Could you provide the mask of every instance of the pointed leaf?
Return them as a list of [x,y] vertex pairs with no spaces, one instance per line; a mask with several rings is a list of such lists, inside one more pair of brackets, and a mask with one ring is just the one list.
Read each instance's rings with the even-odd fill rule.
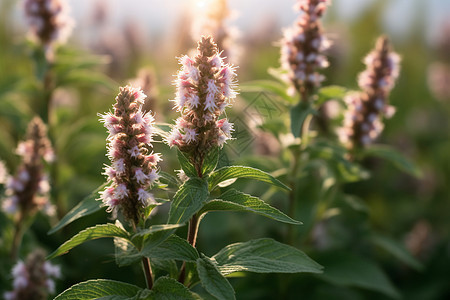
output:
[[164,231],[169,230],[176,229],[185,225],[186,224],[161,224],[157,225],[153,225],[146,229],[144,229],[138,232],[132,236],[132,240],[134,237],[138,237],[145,238],[151,234],[152,234],[159,231]]
[[126,296],[123,299],[129,298],[134,296],[142,290],[142,289],[134,285],[122,282],[110,280],[102,279],[98,279],[96,280],[91,280],[76,284],[63,292],[57,296],[54,300],[87,300],[96,299],[109,296]]
[[198,177],[197,171],[196,170],[192,163],[189,160],[182,152],[178,150],[177,153],[178,159],[182,169],[187,176],[191,178],[196,177]]
[[348,286],[357,287],[380,292],[394,298],[399,298],[400,296],[397,290],[380,267],[372,262],[352,254],[346,253],[333,252],[328,254],[327,257],[322,257],[320,260],[324,267],[324,274],[317,275],[324,280],[339,286]]
[[318,98],[316,102],[317,105],[321,105],[325,102],[332,99],[343,99],[347,92],[347,89],[341,86],[333,85],[330,86],[326,86],[319,89],[317,95],[318,93]]
[[235,299],[234,289],[225,277],[221,273],[211,259],[203,255],[197,261],[197,268],[198,272],[202,285],[206,290],[208,292],[215,297],[220,300],[224,300]]
[[302,223],[295,220],[286,215],[277,209],[269,205],[262,200],[258,198],[238,191],[234,189],[231,189],[222,194],[218,199],[207,202],[200,212],[205,213],[211,211],[248,211],[282,222],[297,225]]
[[305,102],[306,101],[301,101],[301,102],[291,108],[290,113],[291,126],[291,130],[292,134],[296,137],[300,137],[301,135],[301,130],[304,122],[307,116],[316,112],[309,103]]
[[100,238],[109,237],[119,237],[127,239],[129,238],[129,234],[127,232],[113,224],[104,224],[98,225],[88,228],[80,232],[67,241],[51,254],[49,255],[47,259],[50,259],[63,254],[67,252],[73,248],[87,241]]
[[174,279],[167,277],[159,277],[156,281],[149,295],[150,297],[147,299],[158,300],[177,300],[181,299],[192,300],[200,299],[200,297],[191,291],[182,284]]
[[375,156],[388,161],[392,163],[396,167],[400,170],[418,178],[422,176],[421,170],[396,150],[390,147],[381,145],[372,145],[364,151],[366,155],[371,156]]
[[184,261],[195,261],[199,258],[197,250],[188,243],[187,240],[181,238],[176,235],[172,235],[164,241],[158,245],[154,247],[145,247],[140,254],[143,256],[151,258],[163,259],[167,260],[172,259]]
[[272,184],[278,187],[283,188],[289,190],[290,188],[285,185],[271,175],[261,170],[249,167],[241,166],[228,166],[219,169],[212,173],[209,180],[209,184],[210,188],[213,188],[220,183],[230,179],[239,178],[246,178],[253,179]]
[[76,220],[83,217],[94,213],[100,210],[103,206],[101,201],[96,200],[99,196],[98,192],[104,189],[107,184],[108,183],[104,183],[90,194],[86,197],[66,214],[47,234],[52,234],[71,223]]
[[174,196],[169,213],[168,224],[184,223],[189,220],[192,216],[200,210],[204,203],[208,198],[209,195],[207,182],[205,180],[198,178],[191,178],[183,184]]
[[407,248],[395,240],[381,235],[377,235],[372,237],[373,243],[388,252],[407,265],[419,271],[423,269],[423,265],[406,249]]
[[202,172],[203,176],[208,175],[216,168],[218,162],[220,149],[218,147],[214,147],[216,148],[211,149],[205,157],[204,162],[202,166]]
[[260,273],[298,273],[302,272],[317,273],[322,273],[322,267],[303,252],[295,248],[278,242],[272,239],[264,238],[241,243],[232,244],[227,246],[212,257],[217,261],[218,267],[222,274],[226,275],[234,272],[245,271]]

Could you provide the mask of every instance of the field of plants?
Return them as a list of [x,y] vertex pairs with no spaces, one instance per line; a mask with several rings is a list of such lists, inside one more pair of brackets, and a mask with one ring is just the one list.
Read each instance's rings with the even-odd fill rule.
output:
[[[395,1],[373,1],[355,17],[341,20],[342,0],[289,0],[294,8],[282,14],[293,18],[287,22],[274,14],[259,20],[236,8],[231,0],[180,1],[176,21],[157,5],[145,12],[148,20],[168,19],[154,28],[137,17],[113,24],[112,1],[91,1],[77,14],[77,0],[1,0],[0,13],[0,297],[9,300],[36,299],[137,299],[357,299],[450,299],[450,22],[441,22],[430,31],[425,17],[426,5],[412,0],[416,14],[406,35],[390,34],[385,17]],[[237,19],[257,22],[242,30]],[[172,30],[160,29],[170,21]],[[144,12],[136,5],[128,9]],[[407,22],[399,14],[398,23]]]

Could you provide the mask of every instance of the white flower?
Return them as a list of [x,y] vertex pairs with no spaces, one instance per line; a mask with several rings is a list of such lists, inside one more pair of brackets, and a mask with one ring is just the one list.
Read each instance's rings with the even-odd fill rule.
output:
[[115,198],[120,199],[122,199],[129,195],[127,194],[129,193],[127,188],[125,184],[123,183],[120,184],[116,186],[118,187],[115,188],[115,192],[114,194]]
[[145,184],[146,182],[149,178],[143,171],[142,168],[136,168],[135,171],[135,175],[134,177],[139,184]]
[[117,173],[118,174],[123,174],[125,171],[125,163],[123,158],[121,158],[113,162],[113,167]]
[[195,129],[187,128],[185,128],[185,134],[183,136],[183,140],[187,143],[195,142],[198,134],[197,134]]
[[154,169],[152,169],[148,175],[148,179],[149,178],[151,184],[152,184],[157,180],[159,179],[159,176],[156,170]]

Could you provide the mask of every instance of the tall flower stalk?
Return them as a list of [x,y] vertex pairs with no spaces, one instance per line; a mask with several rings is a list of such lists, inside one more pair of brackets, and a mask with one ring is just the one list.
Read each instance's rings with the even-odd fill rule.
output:
[[[105,173],[109,184],[100,194],[100,198],[107,207],[107,211],[111,212],[115,215],[120,212],[131,225],[135,232],[144,226],[146,217],[145,210],[148,205],[156,203],[152,194],[149,190],[158,178],[158,172],[157,165],[161,158],[160,154],[151,152],[154,129],[154,117],[148,112],[143,112],[142,106],[146,97],[141,89],[126,86],[121,88],[116,100],[113,111],[100,116],[109,133],[108,139],[108,156],[111,161],[111,166],[105,166]],[[152,274],[148,258],[142,257],[148,288],[152,287]]]
[[206,154],[214,147],[221,146],[232,137],[233,125],[225,118],[220,118],[226,108],[231,105],[237,94],[235,90],[236,80],[235,68],[231,65],[225,64],[217,47],[211,37],[203,37],[198,44],[198,54],[193,58],[186,56],[180,58],[181,69],[178,73],[176,83],[177,89],[175,103],[175,108],[181,115],[176,121],[176,125],[171,132],[167,141],[170,147],[176,146],[181,151],[188,154],[200,177],[202,164]]
[[14,217],[15,228],[11,252],[11,256],[14,261],[17,257],[23,234],[24,228],[29,219],[35,215],[37,211],[42,211],[49,215],[53,215],[55,211],[54,206],[50,203],[49,198],[50,185],[47,177],[44,172],[44,165],[43,160],[49,162],[53,160],[53,151],[46,133],[46,128],[42,121],[36,116],[28,125],[27,134],[27,139],[19,143],[16,152],[22,159],[22,163],[18,168],[15,176],[7,179],[5,195],[7,195],[2,204],[2,209],[7,213]]
[[400,59],[399,55],[392,51],[389,41],[384,35],[378,39],[374,50],[365,57],[366,70],[359,75],[358,84],[362,91],[360,92],[347,95],[345,99],[348,109],[345,113],[343,128],[340,128],[339,133],[340,140],[351,149],[355,149],[367,146],[373,142],[381,133],[384,126],[382,122],[383,117],[390,118],[395,112],[395,108],[389,104],[389,94],[392,89],[399,74],[400,67],[399,66]]
[[[294,216],[296,208],[296,196],[297,190],[296,185],[297,175],[301,162],[301,154],[307,149],[309,141],[309,129],[313,117],[310,111],[315,90],[320,87],[325,78],[318,70],[328,67],[329,63],[323,52],[330,47],[330,42],[325,36],[322,28],[321,19],[330,0],[298,0],[294,8],[302,12],[293,26],[284,31],[284,36],[281,42],[281,62],[282,68],[288,72],[286,78],[291,85],[288,92],[294,96],[296,90],[301,98],[299,102],[291,114],[291,127],[293,135],[301,138],[301,146],[293,151],[293,161],[289,176],[290,177],[289,214]],[[287,236],[288,241],[292,244],[294,239],[293,226],[289,224]],[[305,117],[300,120],[298,111],[304,111]]]
[[[176,146],[180,151],[185,153],[195,168],[198,177],[203,177],[202,168],[206,156],[214,147],[222,147],[227,140],[231,139],[231,134],[233,130],[233,124],[229,122],[227,118],[220,118],[226,108],[231,105],[237,94],[235,90],[236,82],[236,76],[235,69],[232,65],[224,63],[216,44],[211,37],[202,37],[198,44],[197,55],[193,58],[186,56],[180,58],[181,69],[178,73],[176,83],[177,89],[175,103],[175,108],[182,115],[176,120],[176,124],[167,140],[170,147]],[[187,239],[190,244],[195,247],[199,222],[198,216],[194,215],[190,220]],[[178,280],[184,283],[185,271],[184,263]]]

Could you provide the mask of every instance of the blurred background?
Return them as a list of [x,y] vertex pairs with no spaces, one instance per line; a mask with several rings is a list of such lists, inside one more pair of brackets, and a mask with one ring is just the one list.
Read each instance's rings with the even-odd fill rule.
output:
[[[316,226],[317,240],[303,244],[320,263],[321,255],[327,251],[351,249],[372,257],[387,275],[403,299],[450,299],[450,128],[450,0],[333,0],[324,18],[324,31],[334,43],[328,54],[331,65],[324,73],[326,77],[325,85],[338,85],[357,90],[356,75],[365,69],[361,59],[373,48],[376,38],[384,32],[390,37],[394,48],[402,57],[400,78],[390,97],[391,104],[397,108],[397,114],[388,121],[379,143],[392,146],[415,163],[422,173],[420,179],[403,173],[390,164],[376,160],[364,162],[373,174],[369,179],[346,184],[343,189],[361,200],[363,208],[326,224],[327,230]],[[229,62],[238,66],[239,83],[262,79],[274,80],[267,69],[280,67],[278,42],[282,36],[282,29],[291,25],[299,14],[292,9],[294,0],[229,0],[227,7],[215,6],[216,12],[208,13],[214,0],[148,0],[72,0],[68,2],[76,25],[68,43],[58,50],[60,72],[66,76],[53,95],[55,144],[59,154],[60,174],[58,185],[61,211],[66,212],[103,182],[102,165],[106,163],[105,130],[97,120],[97,113],[109,110],[120,85],[131,83],[142,86],[149,97],[147,108],[155,112],[157,121],[171,123],[177,115],[171,110],[175,87],[171,84],[178,69],[177,57],[193,51],[206,14],[223,18],[227,35],[225,46]],[[38,84],[34,78],[35,67],[27,39],[27,26],[20,1],[0,0],[0,156],[12,174],[19,161],[13,150],[25,133],[26,125],[33,115],[33,100]],[[393,295],[362,286],[341,284],[305,275],[288,276],[249,275],[231,281],[240,299],[392,299]],[[64,277],[56,286],[59,292],[77,282],[93,278],[109,278],[144,284],[138,266],[119,269],[114,262],[112,241],[100,240],[79,247],[57,260],[62,266]],[[267,171],[275,171],[279,165],[280,145],[255,126],[245,113],[261,95],[244,89],[234,107],[229,112],[231,119],[245,127],[244,138],[225,147],[227,156],[223,164],[238,163],[255,166]],[[280,239],[285,232],[284,226],[258,216],[215,213],[206,217],[200,228],[199,249],[208,255],[212,255],[229,243],[267,236]],[[65,240],[86,226],[108,221],[107,213],[100,212],[75,222],[53,236],[46,233],[57,222],[41,216],[26,235],[22,252],[27,253],[36,243],[50,252]],[[365,228],[371,228],[401,242],[424,267],[419,271],[408,267],[378,249],[368,249],[357,237],[366,234]],[[177,168],[175,153],[162,143],[155,143],[156,152],[164,153],[164,170],[171,173]],[[288,109],[269,94],[264,94],[275,110],[277,119],[285,117]],[[0,215],[0,225],[3,231],[0,248],[7,245],[11,234],[6,216]],[[286,196],[271,192],[269,201],[283,211],[287,211]],[[267,188],[245,182],[237,183],[246,191],[264,196]],[[8,289],[8,262],[1,256],[1,289]],[[155,223],[163,221],[168,207],[163,206],[155,216]],[[324,252],[314,254],[321,246]]]

